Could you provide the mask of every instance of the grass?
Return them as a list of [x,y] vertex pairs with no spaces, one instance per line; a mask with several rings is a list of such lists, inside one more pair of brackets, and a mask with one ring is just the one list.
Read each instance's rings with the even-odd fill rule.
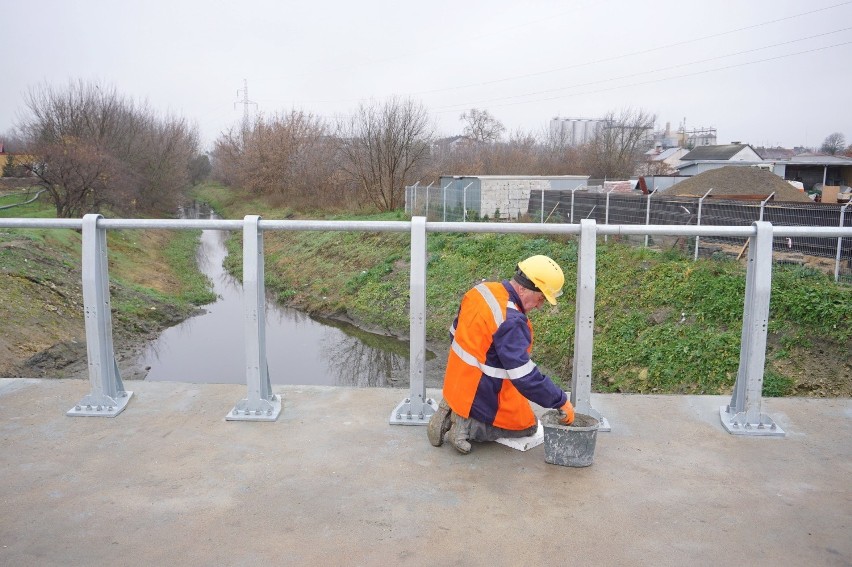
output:
[[[150,328],[149,322],[165,321],[174,318],[175,314],[188,313],[193,306],[209,303],[216,299],[210,288],[210,283],[197,268],[195,257],[200,231],[163,231],[111,230],[107,234],[110,278],[115,289],[110,300],[117,319],[133,327]],[[68,229],[11,229],[0,232],[0,241],[6,241],[13,245],[0,248],[0,257],[4,272],[57,281],[56,262],[77,273],[81,270],[82,235],[80,231]],[[43,193],[41,198],[33,203],[0,211],[2,218],[51,218],[55,216],[55,209]]]
[[[613,240],[598,243],[593,382],[596,391],[623,392],[713,394],[730,393],[739,365],[745,279],[744,265],[732,260],[701,259],[696,262],[674,251],[663,252],[626,245]],[[266,286],[283,303],[317,314],[345,314],[367,324],[404,335],[408,332],[409,238],[406,233],[275,232],[265,235]],[[509,278],[517,261],[532,254],[548,254],[564,268],[567,282],[559,305],[535,312],[531,317],[535,327],[535,360],[565,386],[570,380],[572,364],[577,243],[573,237],[545,238],[527,235],[429,233],[427,243],[427,339],[446,342],[448,328],[455,315],[461,295],[478,281]],[[773,276],[770,334],[777,346],[768,349],[764,386],[765,395],[789,395],[813,374],[841,374],[852,330],[852,308],[847,289],[814,270],[776,266]],[[208,201],[227,219],[261,211],[266,218],[284,218],[295,214],[287,209],[277,210],[222,186],[209,185],[198,188],[198,197]],[[240,235],[235,233],[229,244],[228,269],[239,277],[241,262]],[[336,220],[405,220],[401,212],[379,214],[312,217]],[[809,340],[827,348],[824,359],[806,359],[817,352],[806,348]],[[799,375],[787,375],[780,368],[795,361]],[[825,367],[830,357],[838,366]]]

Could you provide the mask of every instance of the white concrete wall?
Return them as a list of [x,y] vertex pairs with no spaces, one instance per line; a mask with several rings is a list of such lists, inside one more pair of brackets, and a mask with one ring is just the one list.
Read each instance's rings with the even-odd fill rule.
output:
[[531,191],[547,190],[551,188],[551,180],[543,179],[481,179],[481,200],[480,204],[481,216],[487,215],[492,219],[497,208],[500,212],[500,219],[516,219],[521,215],[528,213],[529,200]]

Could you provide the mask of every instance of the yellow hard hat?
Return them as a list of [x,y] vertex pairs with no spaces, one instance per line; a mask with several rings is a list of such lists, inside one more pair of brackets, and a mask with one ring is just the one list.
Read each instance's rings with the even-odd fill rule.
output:
[[[549,257],[542,255],[534,255],[520,262],[517,266],[516,277],[523,286],[541,292],[550,304],[556,305],[556,298],[562,295],[562,287],[564,283],[564,275],[558,264]],[[527,285],[528,283],[532,283],[532,287]]]

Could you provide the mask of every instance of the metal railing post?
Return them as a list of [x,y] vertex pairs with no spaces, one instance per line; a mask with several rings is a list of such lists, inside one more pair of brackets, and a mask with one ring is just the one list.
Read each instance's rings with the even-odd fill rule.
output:
[[544,222],[544,208],[545,210],[544,203],[545,190],[542,186],[541,193],[541,218],[540,223],[543,224]]
[[82,271],[85,326],[89,376],[91,392],[65,414],[69,416],[88,416],[115,417],[125,409],[133,393],[124,389],[114,354],[109,287],[106,229],[98,227],[98,221],[104,217],[98,214],[86,214],[82,221]]
[[244,217],[243,236],[243,288],[246,377],[248,396],[237,403],[225,418],[230,421],[276,421],[281,411],[281,397],[272,393],[266,354],[265,319],[265,282],[263,234],[259,227],[260,215],[248,215]]
[[[701,226],[701,216],[703,200],[711,193],[712,189],[711,187],[700,199],[699,197],[697,216],[697,226]],[[699,244],[700,236],[696,235],[695,240],[694,261],[697,261],[699,252]]]
[[596,221],[589,219],[581,219],[580,235],[578,257],[576,293],[574,351],[571,396],[571,401],[577,412],[592,416],[600,421],[599,431],[611,431],[609,423],[598,411],[592,408],[590,401],[592,369],[595,298],[596,266],[596,236],[597,232]]
[[720,416],[722,424],[729,433],[741,435],[784,436],[784,431],[769,417],[761,412],[763,378],[764,374],[771,288],[773,230],[770,223],[759,221],[753,223],[757,233],[750,238],[747,269],[739,368],[730,405],[720,407]]
[[390,413],[389,424],[394,425],[427,425],[431,417],[438,410],[438,405],[432,398],[426,399],[425,382],[425,356],[426,280],[426,217],[412,217],[411,225],[410,315],[409,319],[410,349],[409,361],[410,371],[410,394]]
[[[842,240],[843,236],[838,237],[836,250],[834,276],[835,282],[839,282],[840,261],[841,255]],[[840,208],[840,228],[844,228],[845,218],[845,212],[849,205],[848,203]]]

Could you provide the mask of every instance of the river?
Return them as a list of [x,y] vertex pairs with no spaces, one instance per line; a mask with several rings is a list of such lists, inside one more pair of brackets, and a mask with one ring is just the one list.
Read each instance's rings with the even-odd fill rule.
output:
[[[267,297],[266,310],[266,330],[267,360],[271,382],[275,384],[351,386],[358,387],[407,387],[409,383],[409,343],[392,337],[370,333],[346,323],[315,319],[297,310],[280,306]],[[202,383],[246,383],[243,329],[243,296],[241,284],[224,269],[226,231],[203,230],[196,258],[199,268],[210,280],[219,300],[203,307],[204,312],[166,330],[147,346],[136,363],[147,370],[145,380]],[[427,351],[426,385],[432,387],[439,386],[442,362],[432,351]],[[182,211],[183,218],[218,218],[206,206],[195,205]]]

